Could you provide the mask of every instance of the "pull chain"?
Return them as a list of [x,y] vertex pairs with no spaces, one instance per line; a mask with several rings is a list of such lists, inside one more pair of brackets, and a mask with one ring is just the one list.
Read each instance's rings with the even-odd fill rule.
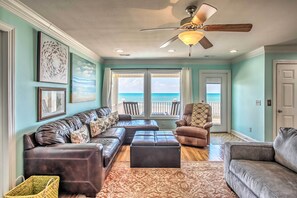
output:
[[191,57],[192,46],[194,45],[190,44],[189,47],[189,57]]

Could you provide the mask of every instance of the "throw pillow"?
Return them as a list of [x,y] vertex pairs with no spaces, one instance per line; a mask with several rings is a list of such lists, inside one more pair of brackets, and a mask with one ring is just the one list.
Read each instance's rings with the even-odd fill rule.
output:
[[89,131],[86,125],[83,125],[81,128],[72,132],[71,133],[71,142],[74,143],[86,143],[90,141]]
[[112,126],[110,125],[112,125],[108,117],[104,117],[103,119],[107,130],[108,129]]
[[115,119],[115,123],[117,123],[119,120],[119,116],[118,111],[114,111],[116,112],[112,112],[111,114],[114,118]]
[[279,133],[274,142],[273,145],[275,152],[275,161],[292,170],[296,172],[297,172],[297,129],[291,128],[280,128]]
[[106,127],[105,118],[99,118],[95,121],[92,121],[90,122],[91,136],[94,137],[97,135],[98,135],[106,130]]
[[116,119],[111,113],[108,117],[109,122],[111,125],[111,126],[115,124],[116,124]]
[[207,121],[207,119],[210,107],[208,104],[200,103],[194,103],[193,105],[192,118],[191,122],[191,126],[203,128],[204,125]]

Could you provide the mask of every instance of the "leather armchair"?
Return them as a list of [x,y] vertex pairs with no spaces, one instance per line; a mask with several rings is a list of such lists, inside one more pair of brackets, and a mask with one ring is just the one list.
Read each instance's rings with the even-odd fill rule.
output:
[[207,114],[206,123],[201,127],[191,126],[192,116],[193,107],[193,103],[185,105],[185,108],[182,119],[175,122],[177,126],[176,133],[177,138],[181,144],[189,145],[193,146],[204,147],[210,144],[210,128],[213,126],[212,121],[212,114],[211,107],[209,107],[209,113]]

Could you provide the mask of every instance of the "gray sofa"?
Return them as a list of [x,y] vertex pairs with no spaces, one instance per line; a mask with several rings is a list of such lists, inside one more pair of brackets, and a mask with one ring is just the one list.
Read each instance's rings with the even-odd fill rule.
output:
[[267,198],[297,198],[297,129],[291,128],[280,128],[279,134],[273,143],[235,143],[228,142],[225,144],[224,163],[225,179],[227,183],[240,198],[252,198],[256,197]]

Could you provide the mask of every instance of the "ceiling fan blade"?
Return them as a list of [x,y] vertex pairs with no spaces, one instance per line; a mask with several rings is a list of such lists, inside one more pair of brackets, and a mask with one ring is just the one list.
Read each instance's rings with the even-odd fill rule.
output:
[[205,31],[221,31],[238,32],[248,32],[252,29],[253,25],[251,24],[216,24],[212,25],[206,25],[201,28]]
[[199,42],[205,50],[206,49],[213,47],[212,46],[214,45],[204,36]]
[[194,17],[192,18],[192,22],[198,25],[202,24],[214,14],[217,12],[217,9],[214,7],[208,4],[203,3]]
[[142,29],[139,31],[152,31],[167,30],[177,30],[180,28],[178,27],[165,27],[163,28],[156,28]]
[[160,48],[164,48],[171,44],[173,42],[178,39],[178,35],[177,35],[173,37],[161,45]]

